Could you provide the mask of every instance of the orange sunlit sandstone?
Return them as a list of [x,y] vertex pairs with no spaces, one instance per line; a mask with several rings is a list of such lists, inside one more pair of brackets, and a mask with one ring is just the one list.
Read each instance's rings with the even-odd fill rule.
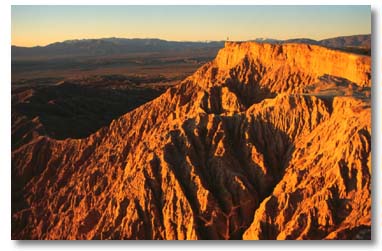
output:
[[[154,100],[127,113],[87,138],[58,140],[38,135],[29,143],[11,152],[14,178],[18,181],[14,191],[20,195],[13,214],[12,238],[31,239],[364,239],[370,237],[371,219],[371,195],[370,186],[371,164],[371,121],[370,98],[365,94],[371,85],[370,57],[341,52],[317,46],[298,44],[271,45],[267,44],[227,42],[224,49],[220,50],[215,60],[203,66],[192,75]],[[339,87],[333,91],[330,87],[334,84]],[[353,96],[346,92],[351,86]]]
[[[273,75],[279,74],[277,77],[292,77],[284,71],[293,71],[302,75],[306,74],[315,79],[325,74],[343,77],[362,86],[368,86],[370,83],[370,57],[362,57],[358,55],[341,52],[333,50],[329,50],[323,47],[305,44],[288,44],[280,45],[242,42],[244,43],[232,42],[226,42],[224,49],[220,50],[215,60],[216,68],[222,71],[229,70],[246,60],[251,59],[255,64],[258,62],[267,67],[271,67]],[[303,86],[294,86],[295,91],[299,91]],[[283,72],[276,72],[282,68]],[[279,83],[272,83],[273,85],[278,84],[283,85]],[[304,83],[307,86],[310,82]]]

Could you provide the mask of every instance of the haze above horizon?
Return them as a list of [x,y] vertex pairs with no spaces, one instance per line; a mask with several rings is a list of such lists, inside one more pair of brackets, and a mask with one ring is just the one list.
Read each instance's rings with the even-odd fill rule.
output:
[[230,40],[249,40],[261,37],[279,39],[302,38],[309,38],[319,40],[331,37],[371,33],[371,11],[370,6],[259,6],[252,5],[248,6],[39,6],[12,6],[12,45],[32,47],[38,45],[43,46],[55,42],[76,39],[84,39],[114,37],[129,38],[157,38],[174,41],[221,41],[229,37]]

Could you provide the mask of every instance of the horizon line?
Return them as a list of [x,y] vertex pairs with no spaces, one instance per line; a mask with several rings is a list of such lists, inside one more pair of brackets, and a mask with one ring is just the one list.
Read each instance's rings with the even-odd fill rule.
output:
[[196,43],[200,43],[223,42],[249,42],[258,39],[266,39],[279,41],[283,41],[293,39],[308,39],[316,41],[321,41],[323,40],[336,38],[343,37],[359,36],[368,35],[373,35],[370,33],[364,33],[364,34],[342,35],[320,39],[319,40],[306,37],[297,37],[287,38],[281,39],[283,38],[261,37],[257,37],[252,39],[244,40],[169,40],[157,37],[155,38],[145,37],[147,38],[141,37],[113,37],[115,36],[110,37],[88,38],[67,39],[50,43],[43,45],[23,46],[21,45],[11,44],[11,47],[36,48],[34,47],[45,47],[54,44],[58,43],[62,43],[72,41],[97,40],[114,39],[139,40],[159,40],[169,42],[181,42],[185,43],[187,42]]

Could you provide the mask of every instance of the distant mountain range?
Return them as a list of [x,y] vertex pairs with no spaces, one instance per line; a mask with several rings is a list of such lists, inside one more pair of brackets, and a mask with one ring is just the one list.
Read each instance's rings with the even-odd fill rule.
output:
[[[102,39],[92,39],[70,40],[50,44],[46,46],[26,47],[12,46],[12,59],[24,59],[40,57],[44,58],[49,57],[63,57],[98,56],[125,55],[135,53],[145,53],[182,52],[189,53],[195,51],[217,50],[224,47],[224,41],[200,42],[187,42],[169,41],[158,39],[138,39],[116,38],[104,38]],[[263,38],[254,39],[253,41],[264,43],[302,43],[318,45],[339,49],[357,49],[352,52],[359,52],[356,50],[361,50],[360,53],[366,53],[370,54],[371,42],[371,34],[363,35],[345,36],[321,40],[320,41],[305,38],[282,40]]]
[[284,43],[301,43],[308,44],[319,45],[331,48],[337,48],[341,49],[346,48],[356,48],[371,49],[371,34],[367,34],[365,35],[360,35],[344,36],[332,38],[321,40],[316,40],[305,38],[290,39],[286,40],[281,40],[269,38],[259,38],[251,41],[263,43],[283,44]]
[[169,41],[158,39],[137,39],[115,38],[106,38],[102,39],[93,39],[71,40],[50,44],[46,46],[26,47],[12,46],[12,59],[33,57],[40,56],[40,57],[85,56],[121,55],[134,53],[177,52],[188,52],[191,50],[208,50],[215,49],[217,50],[224,47],[224,41],[202,42],[185,42]]

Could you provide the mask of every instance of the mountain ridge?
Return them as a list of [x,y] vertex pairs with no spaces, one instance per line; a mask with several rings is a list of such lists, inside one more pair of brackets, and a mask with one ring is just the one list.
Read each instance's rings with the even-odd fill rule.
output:
[[[52,43],[45,46],[24,47],[12,45],[12,58],[24,57],[77,55],[86,56],[105,55],[144,52],[153,52],[192,49],[200,50],[211,49],[219,49],[223,47],[225,41],[209,41],[205,42],[199,41],[171,41],[154,38],[113,38],[89,39],[80,39],[68,40],[61,42]],[[344,36],[320,40],[315,40],[306,38],[281,40],[271,39],[249,40],[251,41],[273,43],[277,44],[284,43],[303,43],[319,45],[338,49],[355,48],[360,47],[366,49],[370,49],[371,45],[371,35],[353,35],[351,36]]]
[[121,55],[126,54],[148,52],[152,53],[159,52],[168,52],[180,50],[209,50],[213,49],[217,50],[223,46],[224,42],[220,41],[204,42],[187,42],[169,41],[158,39],[136,39],[114,38],[107,38],[103,39],[87,39],[71,40],[53,43],[45,46],[29,47],[12,46],[12,58],[34,57],[41,56],[49,57],[68,56],[102,56]]
[[352,47],[359,46],[369,48],[371,47],[371,34],[358,34],[360,35],[355,35],[341,36],[329,38],[318,40],[307,38],[297,38],[281,40],[280,39],[264,38],[255,39],[250,41],[258,42],[273,43],[279,44],[282,43],[300,43],[318,45],[325,46],[331,48]]

